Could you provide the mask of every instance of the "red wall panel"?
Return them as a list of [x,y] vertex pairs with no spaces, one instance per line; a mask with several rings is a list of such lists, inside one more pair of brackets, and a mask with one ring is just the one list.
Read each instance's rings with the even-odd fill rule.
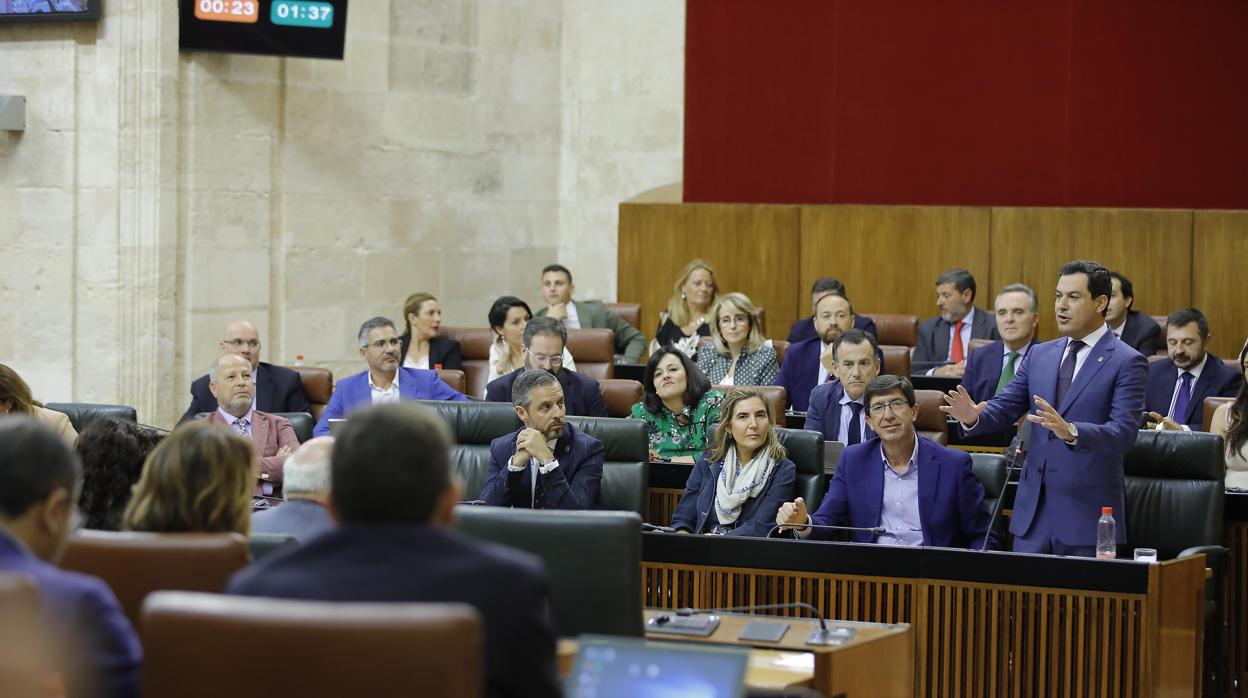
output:
[[942,2],[818,0],[688,0],[686,82],[685,192],[687,201],[1248,208],[1248,50],[1248,4],[1239,0],[1011,3],[987,0]]

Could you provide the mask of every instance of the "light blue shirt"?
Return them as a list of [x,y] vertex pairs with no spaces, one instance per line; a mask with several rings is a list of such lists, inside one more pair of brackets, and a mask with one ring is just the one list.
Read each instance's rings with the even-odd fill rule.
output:
[[918,439],[916,434],[914,449],[909,459],[905,470],[899,474],[890,466],[881,444],[880,454],[884,471],[884,482],[880,524],[887,532],[879,536],[877,542],[882,544],[916,546],[922,545],[923,537],[919,510],[917,461]]
[[[850,399],[847,394],[843,392],[840,402],[840,409],[841,411],[837,437],[837,441],[848,444],[849,426],[853,413],[848,404],[855,402],[862,406],[862,396],[857,400]],[[865,440],[865,431],[867,426],[865,408],[859,410],[860,443]]]

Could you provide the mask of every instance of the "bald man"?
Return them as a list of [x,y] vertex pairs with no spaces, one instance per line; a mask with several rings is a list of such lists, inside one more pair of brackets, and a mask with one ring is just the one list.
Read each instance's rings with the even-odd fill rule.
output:
[[216,359],[209,372],[209,387],[218,403],[218,408],[204,417],[205,421],[220,424],[229,428],[253,442],[258,468],[258,481],[255,495],[273,496],[283,483],[283,466],[287,458],[299,445],[294,429],[286,418],[254,409],[254,387],[250,362],[242,356],[224,353]]
[[[254,394],[254,408],[267,413],[310,412],[309,404],[304,394],[299,374],[292,370],[259,361],[261,344],[258,332],[253,324],[243,319],[232,323],[227,327],[220,343],[220,354],[225,355],[241,355],[252,365],[251,377],[255,387]],[[209,377],[205,374],[191,385],[192,402],[180,422],[192,420],[199,414],[216,411],[219,404],[209,388]]]
[[298,448],[283,464],[283,495],[285,500],[281,505],[252,513],[251,527],[252,533],[269,533],[293,535],[301,544],[336,527],[328,508],[330,493],[331,460],[335,437],[326,436],[312,439]]

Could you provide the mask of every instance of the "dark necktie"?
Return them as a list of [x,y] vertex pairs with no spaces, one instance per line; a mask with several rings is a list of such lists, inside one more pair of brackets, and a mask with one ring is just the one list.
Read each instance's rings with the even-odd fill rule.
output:
[[1008,360],[1002,372],[995,390],[994,395],[999,395],[1014,377],[1016,370],[1016,363],[1020,352],[1012,351],[1008,353]]
[[1175,421],[1181,424],[1186,421],[1190,400],[1192,373],[1185,371],[1181,375],[1181,381],[1170,416]]
[[848,425],[847,432],[847,445],[854,445],[861,442],[861,425],[860,416],[863,405],[857,402],[849,402],[848,405],[851,411],[851,418]]
[[1067,354],[1059,369],[1056,396],[1055,409],[1060,409],[1064,398],[1072,383],[1078,354],[1087,344],[1079,340],[1073,340],[1069,343]]

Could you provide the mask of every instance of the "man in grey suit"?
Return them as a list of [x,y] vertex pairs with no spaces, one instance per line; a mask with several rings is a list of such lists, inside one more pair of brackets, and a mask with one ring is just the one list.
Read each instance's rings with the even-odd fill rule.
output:
[[957,268],[942,273],[936,281],[938,316],[924,321],[918,326],[918,338],[912,360],[912,374],[962,377],[971,339],[1000,340],[992,314],[974,306],[976,287],[975,278],[966,270]]
[[644,363],[645,339],[640,331],[628,324],[615,312],[607,308],[603,302],[595,300],[572,301],[574,286],[571,273],[566,267],[558,264],[550,264],[541,271],[541,294],[548,306],[537,311],[537,316],[547,316],[561,320],[567,329],[592,328],[607,328],[614,331],[615,354],[620,354],[637,363]]
[[334,441],[332,435],[312,439],[297,449],[283,464],[284,502],[279,506],[267,508],[252,515],[251,528],[254,533],[292,534],[301,544],[334,528],[335,524],[327,508],[330,492],[331,458]]

